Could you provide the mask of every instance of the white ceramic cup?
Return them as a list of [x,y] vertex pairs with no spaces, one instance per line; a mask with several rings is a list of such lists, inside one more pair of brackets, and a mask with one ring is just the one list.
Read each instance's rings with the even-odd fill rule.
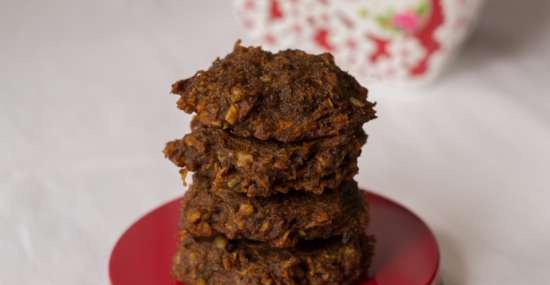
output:
[[484,0],[235,0],[236,11],[245,32],[245,42],[263,45],[266,49],[274,50],[297,48],[316,53],[330,51],[339,65],[362,81],[396,84],[409,83],[417,84],[428,82],[437,76],[453,56],[472,28]]

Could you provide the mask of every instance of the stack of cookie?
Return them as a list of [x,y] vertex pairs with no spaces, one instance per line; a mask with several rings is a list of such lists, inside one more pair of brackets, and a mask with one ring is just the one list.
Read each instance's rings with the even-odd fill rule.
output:
[[173,85],[172,93],[180,96],[178,107],[188,113],[197,113],[192,122],[192,132],[167,144],[164,153],[180,170],[184,179],[188,171],[194,172],[192,184],[183,199],[178,250],[174,260],[172,274],[186,284],[350,284],[364,274],[369,265],[372,243],[365,234],[368,218],[367,207],[353,177],[358,171],[357,161],[367,137],[362,128],[363,123],[375,118],[374,105],[367,101],[367,90],[359,85],[353,77],[338,68],[329,54],[311,55],[293,49],[273,54],[257,48],[245,48],[237,43],[233,52],[222,59],[217,59],[211,67]]

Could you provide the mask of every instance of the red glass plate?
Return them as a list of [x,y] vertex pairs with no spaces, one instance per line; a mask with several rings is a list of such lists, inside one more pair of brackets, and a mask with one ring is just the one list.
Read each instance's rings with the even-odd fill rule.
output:
[[[370,273],[371,279],[359,281],[359,285],[435,285],[437,279],[439,264],[439,253],[437,243],[432,233],[425,223],[414,214],[402,206],[388,199],[373,193],[365,191],[365,197],[369,200],[371,220],[368,232],[376,237],[375,255]],[[169,273],[171,260],[176,248],[176,232],[181,197],[160,207],[147,214],[131,226],[120,238],[112,251],[109,266],[109,274],[112,285],[184,285],[172,279]]]

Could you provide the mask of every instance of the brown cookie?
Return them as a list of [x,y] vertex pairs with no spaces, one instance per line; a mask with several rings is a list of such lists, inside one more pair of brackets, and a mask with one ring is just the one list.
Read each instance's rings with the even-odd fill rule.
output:
[[373,241],[363,235],[353,236],[346,240],[338,239],[310,242],[306,245],[288,249],[274,249],[262,243],[257,243],[249,241],[230,241],[221,236],[210,239],[196,239],[186,232],[181,230],[179,247],[173,261],[172,273],[175,278],[187,284],[214,285],[224,284],[229,285],[261,284],[282,285],[341,285],[352,284],[365,274],[369,266],[372,252]]
[[284,248],[294,246],[301,240],[325,239],[335,236],[350,236],[363,231],[368,221],[367,206],[358,189],[355,181],[345,181],[337,191],[327,191],[320,195],[298,192],[275,195],[268,198],[249,198],[244,195],[221,189],[216,192],[209,190],[210,179],[206,177],[195,174],[193,184],[185,195],[182,207],[181,227],[197,237],[210,237],[221,234],[232,240],[237,239],[245,239],[264,242],[274,247]]
[[350,179],[357,173],[357,159],[366,140],[366,136],[361,128],[336,136],[302,142],[293,143],[267,142],[254,139],[246,139],[233,136],[222,130],[211,128],[198,128],[180,139],[167,143],[164,153],[175,164],[191,171],[197,171],[213,174],[214,184],[217,188],[226,188],[236,192],[246,193],[250,197],[258,196],[263,197],[279,193],[286,193],[292,190],[299,190],[320,194],[326,189],[336,189],[342,181]]
[[311,55],[299,50],[286,50],[274,54],[257,47],[241,47],[238,41],[233,51],[224,58],[215,60],[208,70],[198,72],[190,78],[176,82],[172,87],[172,93],[180,96],[178,107],[188,113],[198,113],[193,123],[206,126],[222,128],[240,137],[253,137],[263,140],[271,139],[286,142],[306,140],[336,135],[347,129],[360,128],[365,122],[375,118],[374,104],[366,100],[368,91],[351,76],[336,66],[331,54]]

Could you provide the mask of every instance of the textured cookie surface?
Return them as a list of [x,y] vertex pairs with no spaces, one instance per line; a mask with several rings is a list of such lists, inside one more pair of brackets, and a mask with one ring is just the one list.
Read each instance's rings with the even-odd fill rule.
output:
[[213,183],[218,188],[227,188],[233,191],[244,193],[251,197],[259,196],[264,197],[274,194],[298,190],[320,194],[326,189],[335,189],[345,180],[351,179],[357,172],[357,159],[366,140],[366,136],[362,129],[331,137],[296,143],[290,143],[266,142],[253,139],[245,139],[233,136],[220,129],[206,128],[198,128],[180,139],[167,143],[164,152],[167,157],[177,165],[191,171],[198,171],[212,174],[214,179]]
[[337,191],[328,191],[320,195],[297,192],[272,196],[268,198],[248,198],[244,195],[221,189],[216,192],[209,190],[210,179],[195,174],[193,184],[185,195],[182,205],[182,211],[180,227],[187,230],[196,237],[209,237],[222,234],[232,240],[237,239],[246,239],[265,242],[272,246],[281,248],[293,246],[300,240],[326,239],[334,236],[347,237],[362,231],[368,220],[366,205],[359,192],[355,181],[345,181]]
[[351,76],[337,67],[330,54],[313,55],[297,50],[286,50],[274,54],[255,47],[243,47],[237,44],[232,52],[223,59],[217,59],[208,70],[196,73],[193,77],[173,83],[172,93],[180,96],[178,107],[188,113],[196,112],[195,124],[222,128],[240,137],[253,137],[263,140],[273,139],[283,142],[305,140],[335,135],[346,129],[360,128],[363,123],[375,117],[374,104],[366,100],[368,91]]
[[353,236],[346,240],[334,239],[315,242],[311,242],[307,245],[289,249],[274,249],[264,244],[247,241],[230,241],[220,236],[213,239],[202,240],[194,238],[182,230],[178,250],[174,258],[172,273],[177,279],[182,281],[186,284],[215,285],[221,284],[230,285],[261,285],[265,284],[278,285],[341,285],[354,284],[365,272],[369,265],[372,248],[372,242],[366,237],[362,235]]

